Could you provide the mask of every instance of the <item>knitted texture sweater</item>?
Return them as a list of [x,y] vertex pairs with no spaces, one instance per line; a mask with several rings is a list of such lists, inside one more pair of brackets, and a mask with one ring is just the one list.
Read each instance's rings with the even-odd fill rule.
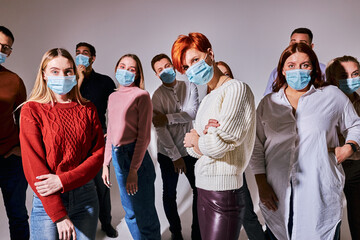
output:
[[[195,120],[195,129],[200,136],[199,141],[199,149],[203,155],[196,154],[193,148],[187,148],[188,152],[191,156],[199,158],[195,166],[196,187],[211,191],[221,191],[239,189],[242,185],[242,175],[249,162],[253,149],[255,137],[255,107],[253,94],[250,88],[244,83],[237,80],[230,80],[207,95],[202,101]],[[210,119],[215,119],[219,122],[220,126],[216,128],[212,127],[208,128],[207,134],[202,133]]]
[[60,191],[45,197],[40,196],[35,188],[34,183],[38,181],[35,177],[50,173],[58,175],[63,186],[62,192],[66,192],[82,186],[94,178],[101,168],[104,156],[104,139],[101,125],[94,105],[90,102],[83,105],[74,102],[62,104],[56,102],[53,107],[51,104],[42,104],[35,102],[28,102],[22,107],[20,119],[20,139],[22,158],[25,176],[31,187],[40,199],[46,212],[54,222],[64,217],[67,213],[60,195]]

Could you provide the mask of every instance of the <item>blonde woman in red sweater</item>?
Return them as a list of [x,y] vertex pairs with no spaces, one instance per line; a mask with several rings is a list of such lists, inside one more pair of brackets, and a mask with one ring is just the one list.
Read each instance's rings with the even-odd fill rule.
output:
[[33,206],[30,221],[30,237],[37,240],[42,239],[95,239],[98,214],[98,201],[94,184],[92,180],[102,166],[104,154],[104,140],[101,125],[94,105],[81,97],[78,87],[74,61],[68,51],[64,49],[56,48],[45,53],[42,59],[34,87],[29,99],[22,107],[20,121],[20,142],[25,176],[34,192]]

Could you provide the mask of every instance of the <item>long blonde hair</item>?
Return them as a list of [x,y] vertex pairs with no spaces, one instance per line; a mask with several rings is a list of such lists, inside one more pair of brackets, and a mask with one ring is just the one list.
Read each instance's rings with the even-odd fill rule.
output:
[[118,66],[121,60],[126,57],[130,57],[130,58],[134,59],[137,65],[137,70],[136,68],[137,74],[137,76],[135,80],[134,81],[135,85],[140,88],[144,90],[145,88],[144,78],[142,66],[140,59],[134,54],[125,54],[120,58],[116,64],[115,69],[115,73],[116,71]]
[[[64,57],[70,61],[73,67],[74,72],[76,75],[76,79],[78,80],[77,72],[75,67],[75,63],[70,53],[66,50],[62,48],[55,48],[48,51],[43,55],[38,72],[35,83],[29,98],[26,102],[32,101],[40,103],[50,103],[53,105],[55,101],[55,98],[52,91],[48,87],[46,81],[43,77],[43,73],[46,68],[48,63],[55,58],[60,56]],[[75,85],[72,89],[68,94],[69,98],[73,101],[75,101],[82,105],[88,101],[82,97],[80,93],[78,85]]]

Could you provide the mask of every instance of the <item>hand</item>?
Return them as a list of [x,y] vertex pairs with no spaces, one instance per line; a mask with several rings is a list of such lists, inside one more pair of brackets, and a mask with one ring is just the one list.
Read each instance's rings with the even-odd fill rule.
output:
[[184,142],[184,147],[193,147],[198,145],[199,136],[196,130],[195,129],[191,129],[190,132],[185,134],[184,140],[183,144]]
[[209,127],[214,127],[216,128],[220,126],[220,125],[217,120],[213,119],[209,119],[208,124],[206,125],[204,130],[203,131],[204,134],[208,134],[207,133]]
[[60,178],[57,175],[53,174],[44,174],[46,175],[37,176],[36,179],[41,180],[43,180],[39,182],[35,182],[35,184],[34,184],[38,193],[42,196],[47,196],[59,191],[60,190],[63,188]]
[[11,156],[11,155],[15,155],[20,157],[21,155],[21,151],[20,146],[16,146],[14,147],[8,152],[4,155],[4,157],[5,159]]
[[109,188],[113,185],[111,184],[110,179],[110,166],[103,165],[102,176],[103,181],[105,185]]
[[258,174],[260,175],[255,175],[257,184],[258,185],[259,195],[260,200],[269,210],[276,211],[277,209],[277,205],[278,199],[271,185],[267,182],[265,174]]
[[76,240],[76,234],[74,226],[68,216],[65,216],[56,222],[56,224],[60,240],[70,240],[72,235],[72,239],[75,240]]
[[347,159],[354,153],[350,145],[349,144],[345,144],[341,147],[336,147],[334,151],[337,159],[337,163],[339,164],[346,160]]
[[167,125],[168,121],[167,116],[166,118],[166,114],[164,114],[158,111],[155,110],[153,111],[154,115],[152,121],[154,125],[154,127],[162,127]]
[[126,186],[126,188],[128,195],[135,195],[137,193],[138,189],[138,180],[137,171],[135,170],[130,169],[127,179]]
[[78,82],[78,87],[80,88],[82,84],[85,77],[86,67],[83,65],[78,65],[77,68],[77,72],[79,77]]
[[183,158],[180,158],[175,161],[173,161],[174,168],[175,172],[180,174],[182,173],[186,173],[186,166]]

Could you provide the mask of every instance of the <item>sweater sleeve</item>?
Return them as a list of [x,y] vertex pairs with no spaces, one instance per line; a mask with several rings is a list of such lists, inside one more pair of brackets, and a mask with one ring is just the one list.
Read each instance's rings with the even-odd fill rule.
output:
[[137,103],[138,115],[138,135],[136,141],[133,157],[131,162],[130,169],[137,171],[141,165],[142,162],[149,143],[150,143],[151,132],[152,114],[153,110],[151,100],[147,91],[146,93],[139,95]]
[[35,115],[29,105],[30,104],[25,104],[21,110],[20,125],[20,139],[22,159],[25,176],[31,188],[41,201],[46,212],[53,222],[55,222],[68,214],[63,204],[60,196],[60,192],[55,193],[45,197],[39,195],[34,184],[39,181],[35,177],[46,174],[53,174],[47,166],[46,155],[44,145],[42,139],[41,127],[38,118],[33,115]]
[[221,94],[220,98],[222,102],[219,106],[219,119],[217,119],[220,125],[218,128],[210,127],[207,134],[200,136],[199,141],[199,149],[204,155],[214,159],[220,159],[228,152],[233,150],[243,142],[251,131],[255,129],[255,108],[253,95],[250,89],[246,84],[240,82],[236,82],[228,86],[219,94]]
[[113,95],[110,95],[108,101],[108,108],[107,106],[108,112],[108,116],[107,131],[106,142],[105,146],[104,161],[103,165],[109,166],[110,163],[112,159],[112,151],[111,136],[113,132],[110,119],[112,119],[111,111],[109,111],[111,103],[112,104],[113,104],[111,99]]
[[102,128],[95,106],[92,103],[90,109],[90,121],[93,125],[92,126],[91,142],[92,141],[90,150],[88,151],[87,158],[79,165],[75,168],[67,172],[58,175],[63,185],[63,192],[69,191],[84,185],[88,182],[93,179],[100,170],[103,164],[104,158],[104,140]]

